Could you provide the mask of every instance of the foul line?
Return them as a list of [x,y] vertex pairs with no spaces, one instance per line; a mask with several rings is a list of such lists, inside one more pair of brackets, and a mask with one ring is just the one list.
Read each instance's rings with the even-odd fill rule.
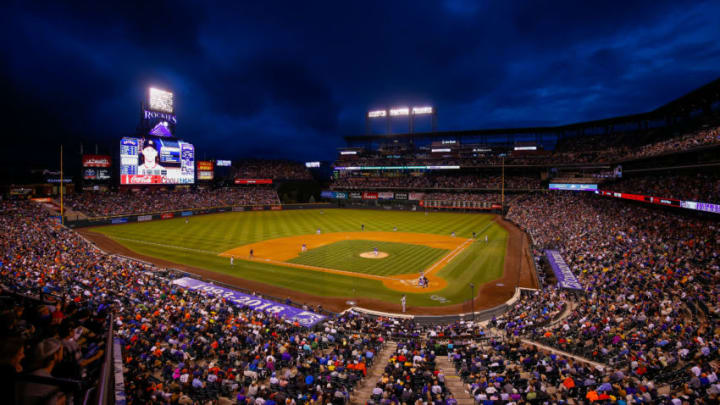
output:
[[[430,275],[435,270],[443,267],[447,264],[456,256],[464,250],[468,245],[468,243],[473,241],[473,239],[468,239],[444,257],[436,262],[430,267],[424,271],[424,275]],[[443,266],[438,267],[436,266],[442,265]]]
[[[466,244],[475,240],[469,237],[464,243],[457,247],[442,259],[436,262],[424,272],[427,275],[431,274],[434,271],[442,268],[448,264],[468,246],[470,246]],[[495,220],[489,221],[487,225],[479,231],[477,233],[478,237],[495,223],[497,218]],[[440,268],[436,266],[441,265]]]
[[[303,264],[279,261],[260,257],[254,258],[248,258],[240,256],[231,255],[227,255],[241,260],[270,263],[279,266],[299,268],[313,271],[317,271],[355,277],[377,280],[403,280],[403,275],[396,275],[391,277],[357,272],[347,271]],[[431,275],[434,271],[442,268],[449,263],[458,255],[464,251],[474,239],[468,238],[460,245],[441,259],[432,264],[429,268],[424,271],[424,275]],[[113,237],[111,238],[136,243],[186,251],[202,253],[217,256],[220,252],[176,246],[121,237]],[[489,227],[492,223],[491,221],[480,233]]]
[[[264,262],[287,267],[293,267],[316,271],[338,274],[348,276],[379,280],[395,280],[395,278],[386,276],[375,275],[363,273],[333,269],[296,263],[284,262],[260,257],[250,258],[232,255],[232,257],[252,262]],[[218,252],[211,251],[157,243],[121,237],[114,237],[111,239],[117,239],[136,243],[156,246],[160,247],[209,254],[214,256],[218,256]]]

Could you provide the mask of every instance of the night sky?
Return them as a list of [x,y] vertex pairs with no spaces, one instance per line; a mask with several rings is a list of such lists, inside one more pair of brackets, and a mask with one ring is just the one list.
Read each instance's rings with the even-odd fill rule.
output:
[[333,160],[344,135],[364,133],[366,110],[397,105],[436,105],[440,130],[563,124],[651,110],[720,76],[720,1],[648,1],[644,2],[530,1],[426,1],[232,2],[227,7],[208,7],[216,2],[126,1],[111,5],[100,2],[47,2],[17,1],[1,6],[2,58],[0,68],[3,97],[2,165],[17,167],[36,165],[56,166],[55,152],[60,142],[76,154],[82,141],[89,152],[97,142],[102,152],[134,132],[139,118],[139,105],[150,85],[175,91],[179,137],[196,144],[199,158],[277,157],[298,160]]

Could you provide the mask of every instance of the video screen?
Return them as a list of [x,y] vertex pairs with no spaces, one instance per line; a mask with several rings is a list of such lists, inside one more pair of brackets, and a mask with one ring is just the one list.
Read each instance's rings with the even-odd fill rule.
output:
[[181,141],[155,137],[135,138],[126,137],[121,140],[120,155],[121,185],[140,184],[193,184],[195,179],[194,148],[192,144]]

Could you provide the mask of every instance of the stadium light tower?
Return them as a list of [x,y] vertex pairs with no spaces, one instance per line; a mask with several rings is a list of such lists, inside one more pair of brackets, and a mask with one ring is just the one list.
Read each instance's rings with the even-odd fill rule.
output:
[[391,118],[400,117],[408,117],[408,125],[409,133],[413,133],[415,126],[415,117],[419,115],[431,115],[431,120],[432,132],[436,131],[437,119],[437,112],[435,107],[429,106],[420,106],[408,107],[402,106],[400,107],[388,108],[368,111],[366,115],[366,134],[371,134],[371,120],[376,119],[384,119],[386,122],[386,134],[390,134],[390,128]]

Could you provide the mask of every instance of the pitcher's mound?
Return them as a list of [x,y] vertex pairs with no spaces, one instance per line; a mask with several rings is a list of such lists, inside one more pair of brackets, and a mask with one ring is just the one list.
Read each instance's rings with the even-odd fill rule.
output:
[[389,256],[389,254],[385,252],[378,251],[377,254],[373,251],[368,251],[370,252],[366,252],[360,253],[360,257],[371,259],[381,259],[385,258]]

